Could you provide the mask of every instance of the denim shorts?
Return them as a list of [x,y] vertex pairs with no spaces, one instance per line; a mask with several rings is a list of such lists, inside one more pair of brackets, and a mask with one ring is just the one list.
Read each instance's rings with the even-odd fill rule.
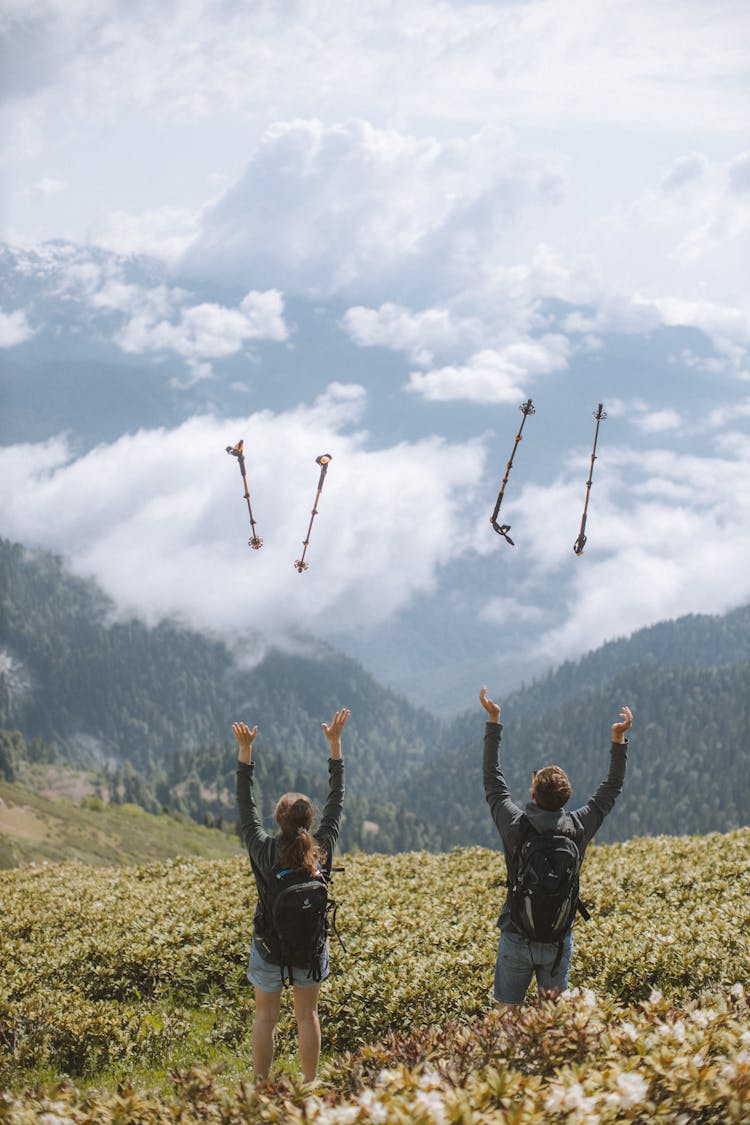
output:
[[[251,945],[251,949],[247,973],[247,977],[251,984],[265,992],[280,992],[283,987],[281,968],[264,958],[253,941]],[[318,982],[312,978],[308,969],[292,966],[293,987],[304,989],[315,987],[329,976],[329,953],[327,944],[321,957],[321,978]]]
[[498,1003],[515,1004],[523,1002],[532,979],[535,974],[539,990],[565,990],[568,986],[573,946],[573,930],[571,926],[563,940],[563,948],[559,963],[553,974],[552,969],[558,953],[558,944],[550,944],[529,941],[525,936],[509,931],[503,931],[500,936],[494,979],[494,998]]

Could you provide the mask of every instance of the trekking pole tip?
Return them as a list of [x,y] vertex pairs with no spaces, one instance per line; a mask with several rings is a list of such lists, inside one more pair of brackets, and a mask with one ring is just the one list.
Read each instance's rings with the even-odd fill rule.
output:
[[258,536],[253,536],[248,539],[248,546],[255,550],[259,550],[263,545],[263,538]]
[[294,564],[293,564],[295,568],[300,574],[305,571],[309,568],[309,564],[302,560],[295,560]]

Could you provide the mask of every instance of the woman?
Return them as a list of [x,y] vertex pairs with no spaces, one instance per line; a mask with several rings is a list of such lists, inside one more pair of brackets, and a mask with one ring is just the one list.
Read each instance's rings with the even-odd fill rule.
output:
[[[235,723],[232,728],[238,741],[237,796],[242,836],[248,849],[258,892],[248,976],[255,989],[255,1015],[252,1040],[255,1081],[266,1081],[273,1060],[276,1023],[279,1015],[284,969],[268,956],[266,905],[269,887],[281,869],[292,869],[314,876],[319,867],[329,869],[339,831],[344,791],[341,735],[350,713],[347,708],[334,713],[331,724],[321,724],[330,747],[329,770],[329,793],[320,826],[315,833],[311,832],[313,809],[310,799],[299,793],[285,793],[276,805],[275,818],[280,830],[278,835],[269,835],[262,827],[254,799],[252,749],[257,733],[257,725],[251,730],[245,723]],[[291,974],[301,1062],[305,1082],[314,1082],[320,1053],[321,1037],[317,1008],[320,985],[329,975],[327,946],[323,952],[317,972],[311,973],[308,966],[293,966]]]

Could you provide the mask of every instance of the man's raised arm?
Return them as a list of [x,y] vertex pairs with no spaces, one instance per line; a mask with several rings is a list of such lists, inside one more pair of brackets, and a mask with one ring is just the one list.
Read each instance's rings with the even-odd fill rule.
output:
[[500,719],[501,707],[487,696],[486,688],[482,687],[479,697],[481,705],[487,713],[487,722],[485,730],[483,757],[483,777],[485,794],[494,822],[502,838],[512,822],[521,815],[521,810],[513,803],[499,760],[499,756],[502,726]]
[[622,789],[626,770],[628,741],[625,735],[632,725],[633,717],[630,708],[623,706],[620,712],[620,720],[612,725],[609,772],[587,804],[576,811],[584,827],[586,841],[590,840],[601,825],[605,817],[611,810]]

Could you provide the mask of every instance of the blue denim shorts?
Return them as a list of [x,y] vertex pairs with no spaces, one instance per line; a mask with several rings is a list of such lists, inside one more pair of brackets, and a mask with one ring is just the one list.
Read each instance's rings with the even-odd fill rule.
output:
[[[265,992],[280,992],[283,987],[281,968],[264,958],[253,941],[251,945],[251,949],[247,973],[247,977],[251,984]],[[321,981],[315,981],[310,974],[308,969],[299,967],[292,967],[293,982],[294,987],[304,989],[315,987],[329,976],[329,953],[327,944],[321,958]]]
[[498,1003],[515,1004],[523,1002],[532,979],[535,974],[539,990],[565,990],[568,986],[573,947],[573,931],[572,926],[563,939],[563,948],[559,963],[553,974],[552,969],[558,953],[558,945],[529,941],[525,936],[509,931],[503,931],[500,936],[494,979],[494,998]]

